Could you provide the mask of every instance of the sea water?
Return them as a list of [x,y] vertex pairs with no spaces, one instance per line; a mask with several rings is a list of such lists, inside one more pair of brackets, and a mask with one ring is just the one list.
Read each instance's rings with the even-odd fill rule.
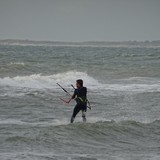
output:
[[[1,45],[0,48],[0,159],[5,160],[92,160],[160,160],[160,47],[119,47],[85,46],[50,46],[44,45],[40,46],[34,45]],[[78,114],[74,124],[70,124],[70,119],[75,104],[74,99],[70,104],[66,104],[59,99],[62,98],[67,99],[71,98],[55,83],[61,84],[71,95],[75,90],[71,87],[71,83],[75,86],[76,79],[84,79],[84,85],[88,90],[88,98],[91,104],[92,109],[86,112],[87,122],[83,124],[81,112]]]

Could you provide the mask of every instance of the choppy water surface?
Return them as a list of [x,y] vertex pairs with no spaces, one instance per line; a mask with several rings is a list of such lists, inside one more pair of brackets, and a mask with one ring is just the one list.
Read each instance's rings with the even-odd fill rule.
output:
[[[13,159],[18,160],[27,159],[44,160],[52,159],[55,160],[103,160],[107,159],[112,160],[159,160],[160,158],[160,92],[160,48],[139,48],[106,47],[62,46],[13,46],[1,45],[0,48],[0,160],[6,160]],[[72,94],[74,89],[70,86],[79,78],[84,79],[84,84],[88,89],[88,97],[92,106],[92,110],[87,110],[87,123],[82,123],[81,117],[81,113],[77,116],[74,124],[70,124],[70,118],[75,103],[73,100],[68,106],[58,99],[62,97],[66,99],[70,98],[65,93],[56,83],[59,83]]]

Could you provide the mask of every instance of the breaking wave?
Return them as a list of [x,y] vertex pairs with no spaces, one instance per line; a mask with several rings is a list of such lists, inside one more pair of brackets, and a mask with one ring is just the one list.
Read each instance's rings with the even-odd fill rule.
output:
[[70,85],[73,83],[75,83],[76,79],[83,79],[85,83],[86,86],[98,86],[99,84],[99,82],[95,79],[91,77],[86,73],[85,72],[69,71],[70,72],[61,73],[50,75],[35,74],[27,76],[20,76],[12,77],[14,78],[8,77],[0,78],[0,85],[5,86],[19,87],[36,88],[42,89],[43,88],[53,88],[57,87],[56,83],[61,83],[67,85],[65,86]]
[[84,81],[84,85],[88,87],[90,89],[104,91],[115,91],[144,92],[160,92],[160,81],[158,80],[153,81],[153,80],[145,78],[134,78],[126,80],[127,79],[119,81],[121,82],[110,84],[105,84],[101,83],[97,80],[94,78],[90,76],[85,72],[71,71],[67,71],[69,72],[59,73],[51,75],[35,74],[24,76],[8,77],[0,78],[0,84],[1,86],[20,87],[24,88],[43,89],[57,89],[57,87],[56,83],[60,83],[64,85],[62,86],[68,87],[72,84],[74,84],[77,79],[83,79]]

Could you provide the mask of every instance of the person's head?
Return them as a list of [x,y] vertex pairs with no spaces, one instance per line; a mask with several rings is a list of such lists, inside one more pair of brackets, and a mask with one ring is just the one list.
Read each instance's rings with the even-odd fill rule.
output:
[[76,82],[77,89],[78,88],[83,87],[83,80],[82,79],[78,79]]

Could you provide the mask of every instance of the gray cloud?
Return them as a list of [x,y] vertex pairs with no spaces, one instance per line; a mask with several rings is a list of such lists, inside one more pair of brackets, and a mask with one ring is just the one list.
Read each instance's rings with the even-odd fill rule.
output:
[[160,23],[159,19],[160,15],[160,0],[26,0],[0,0],[0,39],[5,39],[9,38],[20,39],[43,40],[68,41],[87,41],[91,40],[108,41],[138,40],[155,40],[160,39],[160,31],[159,33]]

